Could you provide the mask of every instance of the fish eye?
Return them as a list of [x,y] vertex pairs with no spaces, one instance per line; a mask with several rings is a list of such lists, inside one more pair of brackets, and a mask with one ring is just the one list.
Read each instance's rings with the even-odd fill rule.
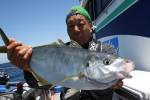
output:
[[109,65],[113,62],[108,58],[107,58],[103,60],[103,64],[105,65]]

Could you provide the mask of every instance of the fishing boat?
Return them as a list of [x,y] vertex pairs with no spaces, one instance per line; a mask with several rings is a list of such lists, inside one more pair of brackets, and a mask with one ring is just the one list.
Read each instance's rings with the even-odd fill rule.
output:
[[81,5],[82,6],[87,9],[91,16],[95,31],[95,35],[94,33],[95,38],[103,43],[106,43],[111,45],[116,49],[119,56],[125,57],[133,60],[135,64],[135,70],[131,72],[132,78],[123,80],[124,82],[123,88],[120,88],[122,89],[116,91],[114,96],[114,100],[150,100],[150,83],[149,79],[150,75],[150,63],[149,59],[150,55],[149,49],[150,51],[150,33],[149,35],[150,30],[149,25],[150,27],[150,19],[149,21],[150,15],[149,11],[150,9],[150,5],[149,7],[150,1],[148,0],[79,0]]
[[[150,100],[150,83],[149,79],[150,75],[150,63],[149,59],[150,55],[149,49],[150,51],[150,33],[149,35],[150,30],[149,25],[150,27],[150,19],[149,21],[150,15],[149,11],[150,9],[150,5],[149,7],[150,1],[148,0],[79,0],[81,6],[85,7],[90,14],[92,18],[93,28],[95,32],[94,33],[96,34],[93,34],[95,38],[103,43],[106,43],[111,45],[116,49],[119,56],[125,57],[130,59],[134,61],[136,66],[134,71],[131,72],[132,78],[123,80],[124,84],[122,88],[118,90],[116,90],[113,96],[113,100]],[[2,84],[0,88],[1,90],[0,96],[0,100],[20,100],[20,98],[23,98],[23,100],[39,100],[42,96],[43,92],[42,90],[34,89],[30,88],[25,82],[11,82],[13,83],[7,82],[7,84]],[[24,89],[22,90],[24,91],[19,92],[19,88],[16,87],[19,86]],[[7,86],[13,87],[13,89],[8,88]]]

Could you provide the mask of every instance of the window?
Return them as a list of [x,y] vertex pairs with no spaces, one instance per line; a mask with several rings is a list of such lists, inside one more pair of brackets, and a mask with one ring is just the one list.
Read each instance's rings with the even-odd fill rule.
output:
[[[101,0],[102,2],[102,9],[106,9],[104,8],[108,6],[108,4],[113,0]],[[98,1],[99,0],[97,0],[97,1]]]
[[101,12],[105,9],[112,0],[95,0],[95,10],[94,10],[96,15],[96,19],[98,17]]
[[89,0],[87,4],[86,5],[85,9],[87,10],[90,15],[92,20],[94,20],[94,15],[95,17],[93,6],[93,0]]
[[96,15],[95,19],[96,19],[98,15],[102,12],[102,0],[95,0],[95,15]]
[[88,1],[85,7],[89,13],[93,21],[94,20],[101,14],[101,13],[108,5],[112,0],[88,0]]

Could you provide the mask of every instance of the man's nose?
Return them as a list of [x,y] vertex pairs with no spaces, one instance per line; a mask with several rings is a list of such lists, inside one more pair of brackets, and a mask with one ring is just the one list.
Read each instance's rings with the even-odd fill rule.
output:
[[76,32],[79,32],[80,30],[78,26],[76,24],[74,28]]

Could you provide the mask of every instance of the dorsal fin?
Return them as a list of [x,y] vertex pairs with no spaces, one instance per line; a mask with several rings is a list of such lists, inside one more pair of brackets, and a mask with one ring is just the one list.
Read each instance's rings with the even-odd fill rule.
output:
[[46,46],[58,47],[62,47],[66,46],[64,42],[60,39],[58,39],[58,40],[49,44],[37,46],[33,48],[40,48]]
[[57,40],[60,45],[65,45],[65,43],[60,39]]
[[60,39],[59,39],[56,41],[51,43],[50,45],[59,46],[65,46],[65,43]]

